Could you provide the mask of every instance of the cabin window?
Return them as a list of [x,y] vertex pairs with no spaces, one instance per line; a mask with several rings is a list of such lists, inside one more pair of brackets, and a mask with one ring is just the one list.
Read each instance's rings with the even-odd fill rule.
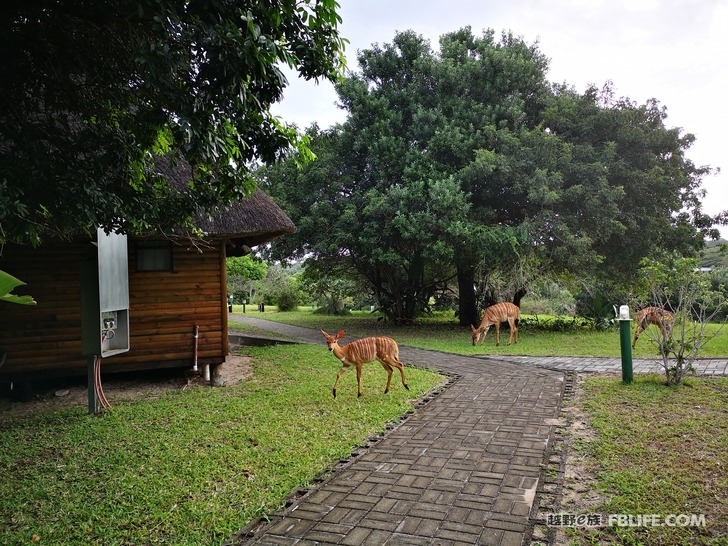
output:
[[145,241],[136,243],[136,271],[172,271],[172,245],[171,241]]

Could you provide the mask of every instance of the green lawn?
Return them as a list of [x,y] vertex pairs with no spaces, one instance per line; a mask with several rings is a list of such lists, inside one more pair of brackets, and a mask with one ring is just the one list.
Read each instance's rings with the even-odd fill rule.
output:
[[[600,513],[606,515],[660,515],[656,520],[661,526],[653,526],[651,517],[648,525],[619,525],[598,529],[569,529],[571,545],[607,544],[691,546],[695,545],[728,546],[728,465],[725,460],[728,449],[728,378],[688,379],[678,387],[666,387],[661,376],[637,376],[632,384],[626,385],[612,378],[587,378],[576,404],[583,407],[589,416],[594,437],[571,441],[571,450],[593,473],[597,480],[597,490],[604,500],[584,513]],[[567,480],[566,487],[578,487],[580,483]],[[564,513],[574,513],[573,506],[563,506]],[[697,526],[675,524],[689,522],[692,516]],[[670,520],[667,516],[680,516]]]
[[[0,410],[0,533],[2,544],[105,545],[153,544],[220,545],[250,521],[281,506],[289,493],[313,482],[333,464],[412,409],[414,400],[443,384],[445,378],[429,371],[407,367],[408,392],[394,379],[389,395],[382,394],[384,375],[379,365],[364,366],[363,398],[357,399],[355,373],[343,374],[336,400],[330,395],[337,368],[323,348],[323,337],[320,345],[291,345],[244,350],[252,358],[253,378],[222,388],[195,386],[154,399],[120,401],[100,417],[88,415],[85,406],[69,410],[47,410],[24,417]],[[728,488],[728,412],[728,379],[689,378],[681,387],[665,387],[659,378],[639,377],[627,387],[616,378],[588,378],[574,403],[583,405],[594,431],[594,441],[576,442],[568,448],[590,464],[606,502],[598,509],[604,513],[703,513],[707,528],[673,530],[617,528],[573,533],[573,544],[618,543],[651,546],[661,544],[705,544],[725,546]],[[391,327],[362,312],[346,318],[317,316],[309,312],[262,314],[248,310],[248,315],[332,331],[344,329],[357,336],[387,333],[403,344],[462,353],[619,355],[618,332],[548,333],[523,327],[518,345],[495,348],[491,332],[484,346],[472,347],[468,331],[446,317],[424,320],[415,326]],[[714,342],[713,354],[726,355],[723,332]],[[647,341],[634,352],[651,350]]]
[[291,345],[245,350],[252,358],[254,377],[237,385],[215,388],[196,386],[168,393],[161,399],[121,402],[99,417],[88,415],[86,407],[42,412],[27,417],[0,413],[0,544],[96,545],[167,544],[198,546],[221,544],[253,519],[280,507],[289,493],[308,484],[334,462],[346,457],[368,438],[413,409],[413,402],[445,381],[441,375],[415,368],[406,368],[409,392],[394,380],[389,394],[383,395],[385,375],[380,366],[364,366],[362,399],[356,397],[355,373],[343,374],[335,400],[330,391],[338,368],[327,353],[315,345]]
[[[509,330],[506,323],[501,329],[501,343],[496,347],[494,328],[490,329],[484,342],[476,347],[472,346],[470,329],[459,325],[451,314],[439,314],[432,318],[420,318],[412,325],[395,325],[378,320],[378,316],[365,311],[357,311],[345,316],[330,316],[313,314],[310,309],[291,312],[278,312],[271,306],[262,314],[248,306],[244,316],[259,318],[317,329],[322,328],[330,333],[341,330],[358,337],[373,335],[387,335],[392,337],[400,344],[467,355],[472,354],[505,355],[621,357],[619,326],[605,331],[588,330],[551,332],[534,326],[535,317],[523,316],[524,322],[519,329],[519,340],[517,344],[507,345]],[[728,328],[723,328],[703,349],[700,356],[707,358],[728,356]],[[633,358],[651,358],[659,355],[647,332],[641,335],[632,354]],[[540,316],[537,321],[546,324],[555,318]],[[242,306],[234,306],[234,313],[242,315]],[[709,331],[716,331],[720,325],[709,324]],[[231,321],[231,329],[241,327]]]

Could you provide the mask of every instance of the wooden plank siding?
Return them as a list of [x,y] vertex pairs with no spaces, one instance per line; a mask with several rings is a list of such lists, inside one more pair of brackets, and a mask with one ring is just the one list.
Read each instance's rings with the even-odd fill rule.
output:
[[[134,240],[129,238],[129,245],[130,351],[102,359],[102,370],[113,372],[170,367],[191,367],[194,359],[194,326],[199,326],[198,351],[198,366],[224,363],[228,352],[227,335],[227,309],[225,277],[225,244],[220,241],[209,242],[202,253],[192,246],[173,245],[173,271],[136,271]],[[35,307],[4,303],[0,308],[0,353],[7,352],[5,364],[0,368],[0,381],[6,381],[68,375],[81,375],[87,373],[87,360],[81,353],[81,325],[79,267],[94,249],[90,243],[49,242],[36,249],[6,244],[0,257],[0,268],[27,283],[13,291],[17,294],[31,294],[38,303]]]

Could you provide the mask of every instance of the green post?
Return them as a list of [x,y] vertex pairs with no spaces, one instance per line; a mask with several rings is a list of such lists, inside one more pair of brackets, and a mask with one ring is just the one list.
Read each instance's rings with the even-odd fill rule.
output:
[[622,379],[624,383],[631,383],[633,379],[633,368],[631,346],[631,333],[629,313],[629,307],[625,305],[620,307],[620,337],[621,353],[622,375]]

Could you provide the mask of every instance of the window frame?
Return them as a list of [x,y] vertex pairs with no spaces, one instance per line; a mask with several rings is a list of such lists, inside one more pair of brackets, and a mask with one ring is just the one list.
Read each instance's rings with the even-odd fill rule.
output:
[[[149,240],[145,241],[137,241],[135,244],[135,267],[136,271],[142,273],[165,272],[172,272],[174,269],[174,256],[172,242],[168,240]],[[151,254],[144,258],[141,256],[146,253]],[[149,266],[144,268],[140,267],[142,265]]]

